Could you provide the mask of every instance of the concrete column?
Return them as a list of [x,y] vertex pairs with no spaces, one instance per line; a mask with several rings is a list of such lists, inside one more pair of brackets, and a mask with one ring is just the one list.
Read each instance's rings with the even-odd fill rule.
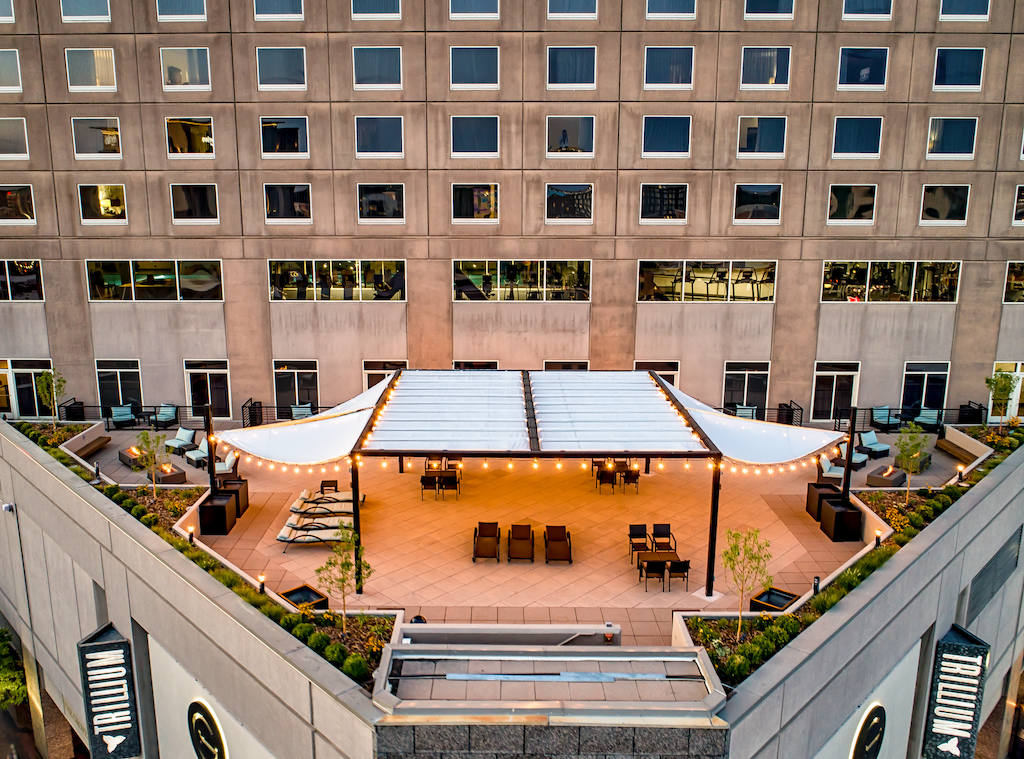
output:
[[50,355],[53,366],[67,381],[65,393],[67,398],[74,397],[88,405],[98,404],[96,377],[89,308],[85,283],[84,263],[80,260],[50,260],[42,261],[46,321]]
[[451,369],[453,360],[452,307],[452,263],[448,258],[408,259],[407,264],[408,299],[407,308],[407,344],[409,369]]
[[239,259],[225,258],[223,262],[225,335],[229,363],[233,418],[241,420],[241,406],[249,397],[267,404],[274,404],[272,368],[272,352],[267,262],[263,258]]
[[987,405],[989,393],[984,383],[984,378],[991,375],[996,356],[1006,272],[1006,261],[969,261],[962,264],[958,292],[958,302],[951,356],[951,364],[946,406],[953,409],[969,401],[975,401]]
[[590,343],[590,368],[594,370],[632,370],[636,346],[636,270],[637,264],[635,259],[594,260],[591,275]]
[[805,409],[805,422],[809,420],[814,364],[816,360],[822,267],[821,260],[781,260],[777,265],[769,395],[769,407],[793,400]]

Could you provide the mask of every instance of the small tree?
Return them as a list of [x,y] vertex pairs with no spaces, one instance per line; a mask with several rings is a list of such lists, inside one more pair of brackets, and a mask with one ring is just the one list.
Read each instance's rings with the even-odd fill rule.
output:
[[923,428],[912,422],[901,429],[895,443],[898,453],[895,464],[905,471],[907,475],[907,486],[905,503],[909,506],[909,495],[911,487],[911,475],[921,472],[921,455],[928,442],[928,437],[923,432]]
[[36,376],[35,384],[38,397],[43,400],[50,408],[52,412],[52,432],[56,433],[56,424],[59,403],[63,400],[66,386],[66,380],[60,373],[55,371],[44,372]]
[[11,644],[11,631],[6,629],[0,629],[0,710],[19,705],[25,702],[27,698],[27,690],[25,670],[22,662]]
[[770,542],[760,540],[758,528],[751,528],[745,533],[726,529],[727,548],[721,554],[722,564],[728,573],[739,596],[739,619],[737,635],[737,643],[742,641],[742,617],[744,600],[755,591],[771,585],[773,578],[768,572],[768,563],[771,559]]
[[1018,384],[1019,377],[1014,374],[1002,371],[996,371],[992,376],[984,378],[985,383],[991,394],[991,402],[993,415],[998,415],[1000,421],[998,426],[999,434],[1003,435],[1003,421],[1007,414],[1010,397]]
[[152,485],[152,499],[156,501],[157,469],[168,461],[165,448],[166,435],[152,434],[148,431],[141,431],[136,438],[136,446],[140,452],[139,461],[140,469],[148,472]]
[[343,636],[347,637],[347,596],[356,592],[356,575],[358,567],[364,581],[370,577],[373,570],[363,558],[363,547],[356,547],[356,538],[354,530],[348,526],[341,526],[336,534],[337,538],[331,554],[322,566],[315,570],[318,580],[322,587],[332,595],[340,596],[342,603],[342,624]]

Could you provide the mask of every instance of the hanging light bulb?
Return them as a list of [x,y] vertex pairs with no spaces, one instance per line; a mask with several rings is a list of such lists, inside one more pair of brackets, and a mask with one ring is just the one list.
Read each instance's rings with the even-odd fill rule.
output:
[[587,465],[585,461],[582,461],[580,465],[581,469],[585,471],[587,469]]
[[382,459],[381,464],[381,468],[382,468],[386,469],[388,465],[386,460]]
[[792,471],[796,471],[796,469],[795,465],[791,464],[790,466],[790,470]]
[[313,469],[314,468],[310,467],[308,469],[308,474],[312,474],[313,473]]
[[714,466],[713,462],[708,462],[707,466],[708,468],[713,470]]
[[507,468],[511,471],[514,467],[513,461],[511,460],[509,460],[507,464]]
[[[742,472],[744,475],[748,474],[748,470],[745,466],[742,470]],[[735,471],[735,470],[736,469],[732,470]]]
[[489,462],[485,459],[483,463],[483,467],[484,469],[488,469],[489,467]]
[[760,475],[761,473],[761,472],[760,468],[755,468],[755,475]]
[[562,470],[563,466],[562,462],[559,459],[556,463],[556,469],[560,471]]
[[664,470],[665,466],[663,461],[659,460],[657,467],[660,470]]
[[298,467],[294,467],[292,472],[296,474],[299,473],[299,469]]
[[275,469],[275,464],[271,463],[269,466],[270,471]]
[[539,469],[539,463],[537,459],[534,459],[533,464],[533,469],[535,470]]
[[774,468],[770,467],[768,469],[768,474],[771,475],[773,474],[773,469]]
[[684,462],[684,469],[689,470],[691,465],[690,464],[688,461],[686,462]]
[[264,461],[260,460],[257,463],[258,468],[263,466],[263,462]]
[[364,462],[361,460],[357,462],[357,466],[360,467],[362,467]]
[[334,471],[337,472],[341,471],[340,470],[340,467],[337,463],[334,467]]
[[320,471],[322,475],[323,474],[326,473],[326,467],[322,465]]
[[246,463],[250,463],[252,460],[252,456],[247,456],[246,461]]

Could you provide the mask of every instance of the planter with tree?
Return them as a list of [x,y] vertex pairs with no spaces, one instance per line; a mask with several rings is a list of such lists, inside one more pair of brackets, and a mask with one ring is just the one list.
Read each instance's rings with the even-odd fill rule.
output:
[[722,564],[729,576],[739,599],[737,641],[741,642],[743,638],[742,627],[742,619],[744,600],[752,595],[755,590],[760,590],[771,586],[774,577],[768,572],[768,564],[771,558],[769,541],[760,539],[759,529],[751,528],[746,533],[730,530],[726,531],[727,548],[721,554]]

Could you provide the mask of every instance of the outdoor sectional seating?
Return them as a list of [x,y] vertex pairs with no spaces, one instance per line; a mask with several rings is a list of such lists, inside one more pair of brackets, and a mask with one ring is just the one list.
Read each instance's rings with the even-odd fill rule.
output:
[[[868,455],[865,453],[855,452],[852,455],[852,469],[855,471],[860,469],[867,465]],[[838,447],[840,452],[840,459],[845,462],[847,450],[847,443],[840,443]],[[844,464],[837,464],[841,467],[845,468]]]
[[868,455],[869,458],[874,459],[883,458],[889,455],[890,447],[888,445],[878,442],[877,435],[874,431],[865,432],[859,433],[860,444],[855,448],[859,452]]
[[156,412],[154,419],[154,425],[157,430],[168,428],[178,422],[178,405],[163,403]]
[[838,467],[833,465],[825,454],[822,454],[816,458],[816,464],[818,471],[817,482],[821,483],[828,482],[833,482],[837,484],[841,484],[844,477],[844,470]]
[[922,409],[912,421],[927,431],[937,432],[942,428],[941,411],[937,409]]
[[198,447],[185,453],[185,457],[188,463],[197,468],[205,468],[208,455],[208,441],[205,436],[201,441]]

